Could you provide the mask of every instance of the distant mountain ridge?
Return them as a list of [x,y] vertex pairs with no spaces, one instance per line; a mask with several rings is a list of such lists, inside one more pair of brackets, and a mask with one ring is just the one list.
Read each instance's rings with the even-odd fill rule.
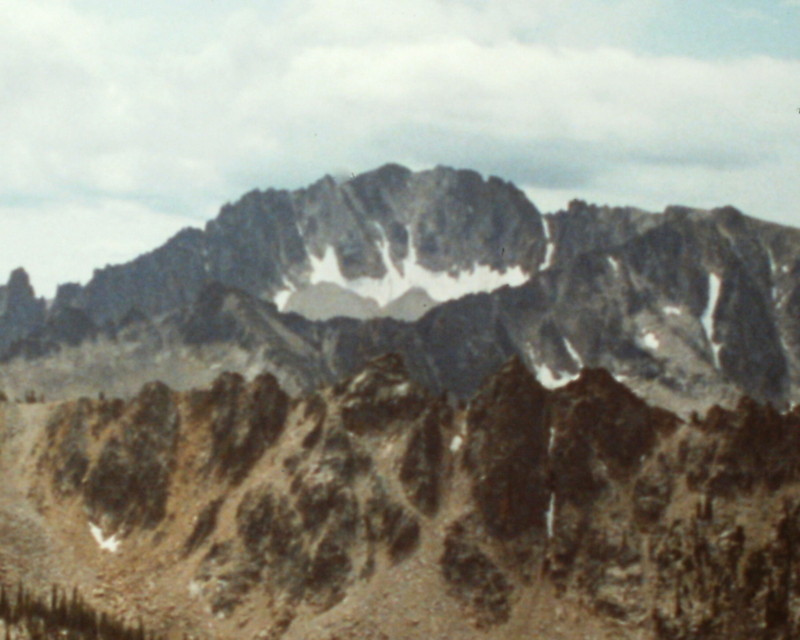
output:
[[[780,404],[800,399],[800,285],[800,231],[750,218],[730,206],[706,211],[675,206],[655,215],[633,208],[600,207],[577,200],[558,213],[543,216],[514,184],[444,167],[415,173],[397,165],[387,165],[342,183],[327,177],[300,191],[252,191],[222,210],[204,229],[185,229],[161,247],[129,263],[97,270],[88,285],[63,284],[50,308],[35,298],[24,272],[17,271],[0,294],[0,352],[5,353],[0,384],[17,394],[25,384],[61,396],[102,388],[129,395],[144,381],[156,376],[179,388],[208,383],[220,366],[251,375],[270,370],[293,393],[352,374],[373,357],[392,350],[403,354],[413,377],[433,390],[469,396],[486,376],[515,354],[550,387],[568,382],[583,366],[603,366],[655,402],[679,409],[721,400],[730,403],[741,393]],[[387,312],[400,318],[374,318]]]
[[300,191],[251,191],[234,204],[224,206],[217,217],[203,229],[185,229],[161,247],[126,264],[97,270],[87,286],[67,285],[58,289],[53,308],[81,308],[96,322],[118,321],[134,308],[152,316],[191,302],[206,283],[217,281],[269,300],[298,286],[313,284],[315,267],[326,260],[347,281],[380,279],[414,253],[414,263],[431,272],[466,272],[478,264],[501,272],[517,264],[530,271],[540,262],[543,248],[541,216],[520,190],[496,178],[485,181],[477,173],[440,168],[417,174],[396,165],[389,165],[341,184],[327,177]]

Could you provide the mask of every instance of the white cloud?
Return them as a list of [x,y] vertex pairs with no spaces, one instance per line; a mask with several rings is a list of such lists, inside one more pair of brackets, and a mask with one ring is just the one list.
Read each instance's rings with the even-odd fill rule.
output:
[[[657,15],[658,2],[590,2],[412,0],[368,3],[363,0],[295,0],[234,10],[203,0],[193,9],[184,5],[100,12],[101,3],[6,0],[0,14],[0,156],[4,170],[0,176],[0,265],[24,261],[39,288],[51,286],[52,279],[86,278],[92,268],[151,247],[187,221],[211,217],[216,206],[254,187],[299,186],[333,170],[361,171],[392,160],[418,167],[450,163],[504,175],[554,203],[577,196],[614,204],[736,204],[750,213],[798,223],[796,170],[800,156],[800,131],[794,90],[800,83],[800,62],[759,57],[715,62],[638,54],[635,47]],[[70,228],[62,216],[73,216],[87,247],[59,253],[56,242],[37,238],[33,228]],[[122,239],[114,255],[101,249]],[[24,255],[16,249],[21,236],[27,244]],[[141,220],[146,231],[130,226]]]

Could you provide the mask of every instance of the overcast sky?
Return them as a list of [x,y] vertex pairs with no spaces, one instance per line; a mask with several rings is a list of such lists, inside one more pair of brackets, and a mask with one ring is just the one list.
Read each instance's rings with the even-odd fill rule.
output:
[[0,282],[16,266],[25,265],[38,292],[51,297],[58,282],[87,281],[95,267],[127,260],[158,245],[183,226],[204,224],[225,203],[253,188],[305,186],[323,175],[365,171],[390,161],[421,169],[443,164],[501,176],[524,188],[541,211],[554,211],[576,197],[601,204],[635,205],[658,212],[668,203],[705,207],[733,204],[751,216],[800,225],[800,0],[749,1],[673,0],[249,0],[1,0],[0,13]]

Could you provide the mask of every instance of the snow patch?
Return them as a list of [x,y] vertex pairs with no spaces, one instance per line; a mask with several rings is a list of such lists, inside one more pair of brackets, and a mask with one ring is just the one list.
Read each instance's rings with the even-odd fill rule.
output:
[[552,239],[549,227],[549,220],[542,215],[542,221],[543,231],[546,241],[546,247],[545,256],[542,264],[539,269],[541,271],[551,268],[555,251],[555,245]]
[[284,278],[282,289],[273,296],[273,301],[277,306],[280,312],[284,310],[291,295],[296,291],[296,287],[288,280]]
[[395,265],[390,256],[389,245],[382,228],[378,227],[381,237],[379,246],[386,273],[381,279],[365,276],[347,280],[340,270],[334,247],[328,244],[321,259],[309,253],[311,265],[310,285],[329,282],[351,291],[364,298],[372,298],[379,306],[384,307],[414,288],[422,289],[438,303],[459,298],[469,294],[492,291],[506,285],[518,286],[527,282],[528,276],[519,266],[509,268],[504,272],[496,271],[487,265],[474,264],[469,271],[460,271],[453,275],[446,271],[434,272],[419,265],[413,240],[409,240],[409,253],[399,266]]
[[581,368],[583,367],[583,363],[582,359],[571,343],[568,338],[564,337],[563,339],[565,347],[573,360],[577,367]]
[[713,360],[716,368],[720,368],[719,354],[722,344],[714,341],[714,317],[721,289],[721,278],[716,274],[712,272],[709,275],[709,283],[708,281],[709,295],[708,304],[701,317],[701,322],[708,340],[712,348]]
[[547,365],[543,363],[539,364],[534,363],[534,368],[537,379],[545,388],[552,389],[559,388],[576,379],[578,375],[571,375],[565,372],[554,371]]
[[770,265],[770,269],[773,274],[777,271],[777,266],[772,251],[769,249],[767,249],[768,257]]
[[463,439],[459,434],[453,437],[449,448],[451,452],[454,453],[458,452],[461,448],[463,444]]
[[528,354],[530,363],[540,384],[546,388],[551,389],[559,388],[576,379],[579,374],[572,374],[552,370],[547,364],[538,362],[533,346],[528,345]]
[[608,256],[607,259],[608,262],[612,268],[616,276],[619,276],[620,270],[620,265],[619,261],[615,258]]
[[548,538],[552,538],[554,534],[555,508],[555,492],[551,492],[550,495],[549,507],[546,513],[546,518],[547,530]]
[[778,292],[776,284],[774,278],[777,271],[777,266],[772,251],[769,249],[767,249],[768,257],[769,260],[771,277],[773,278],[772,282],[771,293],[771,297],[773,302],[777,302]]
[[357,389],[366,381],[369,376],[370,372],[367,370],[363,370],[352,380],[351,385],[352,388]]
[[660,341],[654,332],[646,332],[642,337],[642,342],[647,349],[653,350],[657,350],[660,346]]
[[393,395],[399,397],[408,396],[412,388],[410,382],[404,382],[397,386],[393,390]]
[[682,310],[676,306],[668,305],[663,308],[663,310],[666,315],[682,315]]
[[549,220],[545,216],[541,216],[544,237],[547,242],[550,242],[552,238],[551,233],[549,227]]
[[117,538],[116,534],[109,537],[104,536],[101,528],[90,522],[89,524],[90,532],[101,549],[107,551],[114,553],[118,551],[121,541]]

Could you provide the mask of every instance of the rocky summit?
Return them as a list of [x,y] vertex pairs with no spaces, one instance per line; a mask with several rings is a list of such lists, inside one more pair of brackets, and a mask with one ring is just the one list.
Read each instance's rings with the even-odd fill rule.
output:
[[565,210],[543,215],[512,183],[444,167],[418,172],[389,165],[345,181],[326,177],[305,189],[254,191],[222,209],[203,229],[188,229],[133,262],[99,269],[87,284],[63,284],[52,302],[37,298],[25,270],[14,270],[0,295],[0,633],[14,640],[58,638],[361,640],[415,639],[772,640],[800,638],[800,499],[800,231],[750,218],[732,207],[704,210],[673,206],[660,213],[571,202]]
[[799,399],[800,231],[752,219],[731,207],[703,211],[675,206],[655,215],[632,208],[601,207],[573,200],[566,210],[544,215],[513,184],[469,171],[440,168],[415,173],[393,164],[342,182],[326,177],[305,189],[254,191],[227,206],[203,229],[186,229],[154,251],[131,262],[98,270],[86,285],[64,284],[50,305],[36,298],[24,270],[15,271],[6,287],[0,287],[0,386],[15,398],[31,390],[61,399],[99,392],[128,397],[154,377],[179,390],[209,384],[222,369],[251,376],[268,371],[291,393],[306,393],[359,371],[371,359],[388,352],[402,353],[414,380],[431,390],[466,398],[509,357],[518,356],[545,386],[556,387],[574,378],[583,367],[603,367],[654,403],[686,415],[716,402],[731,408],[742,393],[783,408]]

